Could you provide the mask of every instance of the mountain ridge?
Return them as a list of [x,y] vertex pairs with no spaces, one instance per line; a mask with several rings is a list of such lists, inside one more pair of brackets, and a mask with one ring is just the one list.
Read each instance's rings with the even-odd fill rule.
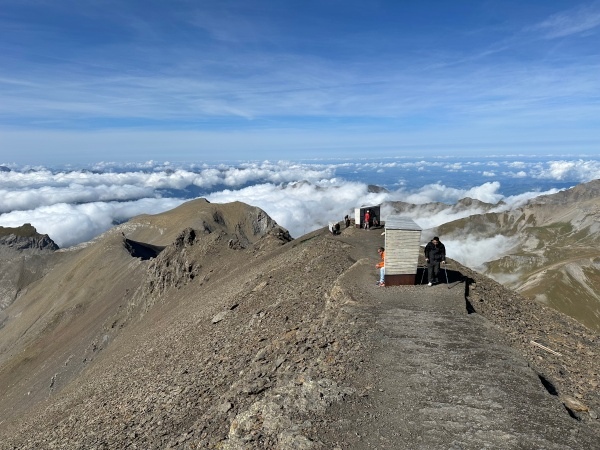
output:
[[[392,298],[404,295],[418,306],[418,297],[444,291],[465,303],[463,313],[485,317],[521,355],[540,378],[560,394],[552,395],[551,404],[563,406],[559,429],[568,437],[574,429],[585,443],[600,435],[598,429],[598,335],[559,312],[526,298],[449,259],[450,283],[427,290],[426,286],[379,288],[374,285],[375,250],[384,240],[379,232],[348,227],[337,237],[322,228],[295,240],[260,209],[240,203],[220,205],[198,200],[157,216],[141,216],[118,226],[83,247],[66,251],[47,275],[34,281],[2,314],[0,361],[0,432],[3,437],[0,448],[122,448],[129,444],[149,448],[324,448],[335,405],[359,405],[359,417],[376,412],[360,402],[365,398],[364,370],[376,370],[371,356],[377,322],[365,321],[360,310],[384,293]],[[156,250],[155,255],[145,259],[132,252],[133,242]],[[531,344],[532,340],[561,355],[560,357]],[[359,439],[350,448],[362,448]]]

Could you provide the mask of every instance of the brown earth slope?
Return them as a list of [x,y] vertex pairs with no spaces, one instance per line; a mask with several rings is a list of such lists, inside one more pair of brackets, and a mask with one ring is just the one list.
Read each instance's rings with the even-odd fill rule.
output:
[[[242,204],[216,205],[197,200],[158,216],[144,216],[122,225],[74,253],[5,310],[8,319],[0,330],[0,386],[3,401],[0,410],[0,449],[246,448],[517,448],[520,441],[542,448],[591,448],[598,440],[600,401],[597,388],[600,366],[598,335],[560,313],[531,301],[453,262],[447,285],[376,288],[375,283],[376,247],[384,242],[380,232],[346,228],[336,237],[322,229],[294,240],[260,210]],[[132,247],[155,251],[146,260],[132,255]]]

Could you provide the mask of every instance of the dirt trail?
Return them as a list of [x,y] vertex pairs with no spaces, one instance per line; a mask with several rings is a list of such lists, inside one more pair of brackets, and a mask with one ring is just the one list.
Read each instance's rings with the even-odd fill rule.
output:
[[326,448],[355,449],[541,449],[598,449],[597,438],[591,430],[572,418],[557,398],[551,394],[521,355],[505,343],[504,336],[480,314],[470,313],[465,297],[465,287],[454,272],[449,271],[449,282],[436,285],[401,286],[381,288],[376,286],[376,248],[385,241],[380,231],[363,231],[358,240],[355,233],[348,233],[348,242],[362,258],[340,281],[355,302],[349,307],[354,315],[369,324],[369,331],[365,338],[369,354],[355,383],[364,388],[359,400],[338,405],[330,429],[323,438]]

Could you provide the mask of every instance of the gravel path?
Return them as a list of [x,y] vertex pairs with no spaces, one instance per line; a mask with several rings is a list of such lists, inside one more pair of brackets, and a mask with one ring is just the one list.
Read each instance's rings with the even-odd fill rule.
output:
[[[464,283],[455,281],[431,286],[400,286],[381,288],[375,286],[376,273],[371,267],[375,259],[365,258],[345,275],[342,283],[356,302],[350,309],[370,326],[365,338],[368,350],[364,366],[354,383],[364,388],[358,401],[337,405],[337,411],[329,416],[342,418],[329,423],[330,430],[323,439],[324,448],[359,449],[371,448],[386,449],[535,449],[598,449],[598,440],[591,430],[572,418],[560,401],[545,388],[540,377],[517,351],[507,345],[505,338],[494,325],[479,314],[469,314]],[[383,236],[366,233],[356,251],[368,253],[383,243]]]

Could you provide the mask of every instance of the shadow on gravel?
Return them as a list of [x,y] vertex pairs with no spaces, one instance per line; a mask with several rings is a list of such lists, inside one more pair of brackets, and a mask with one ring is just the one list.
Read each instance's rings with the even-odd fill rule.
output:
[[[442,266],[440,269],[438,276],[438,284],[446,284],[449,289],[454,288],[458,284],[464,281],[465,277],[462,273],[456,270],[447,269]],[[416,279],[416,285],[426,285],[428,281],[427,271],[427,267],[422,266],[417,268]]]
[[[550,381],[544,376],[538,373],[538,377],[541,383],[548,393],[553,396],[559,396],[559,392],[551,381]],[[570,417],[575,420],[580,421],[581,419],[573,409],[569,408],[564,402],[563,405]]]
[[538,376],[543,386],[549,394],[553,395],[554,396],[558,396],[558,392],[553,384],[546,378],[542,375],[538,373]]
[[[445,268],[441,268],[439,274],[439,284],[446,284],[449,290],[455,288],[459,285],[464,284],[464,293],[467,313],[470,314],[476,313],[475,309],[469,300],[469,294],[470,296],[469,288],[471,283],[475,283],[473,279],[464,275],[459,271]],[[423,266],[417,268],[416,280],[417,284],[427,284],[427,268]]]
[[464,292],[467,313],[470,314],[476,313],[476,311],[469,299],[470,297],[470,293],[469,289],[470,285],[474,282],[474,279],[470,278],[471,277],[464,276],[465,288],[465,294]]

